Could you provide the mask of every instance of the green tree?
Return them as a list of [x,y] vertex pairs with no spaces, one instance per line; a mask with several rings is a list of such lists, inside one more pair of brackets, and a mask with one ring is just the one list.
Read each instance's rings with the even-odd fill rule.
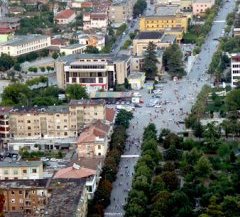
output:
[[149,79],[155,79],[156,74],[158,70],[157,65],[159,62],[156,56],[156,46],[153,42],[149,42],[149,43],[144,56],[144,69],[146,73],[146,78]]
[[86,91],[86,88],[81,86],[82,85],[76,84],[71,84],[73,85],[68,85],[66,89],[66,93],[69,99],[87,99],[89,97]]
[[178,178],[175,172],[170,172],[166,171],[168,172],[163,172],[161,175],[162,179],[166,186],[169,191],[173,191],[178,189],[179,185],[179,183],[180,183]]
[[240,89],[235,89],[231,91],[227,94],[227,95],[225,99],[226,106],[229,112],[230,111],[236,111],[240,109]]
[[10,56],[6,54],[1,54],[0,59],[0,71],[4,71],[8,70],[14,66],[14,59]]
[[126,128],[130,127],[129,126],[129,124],[130,120],[134,117],[133,116],[132,112],[129,112],[125,110],[120,110],[116,118],[116,122],[114,122],[118,125],[121,125],[125,127]]
[[99,52],[98,48],[97,48],[93,46],[89,46],[91,45],[87,46],[85,50],[83,51],[86,53],[94,54],[98,54]]
[[54,52],[52,55],[53,60],[54,59],[57,59],[59,55],[57,52]]
[[16,84],[11,84],[4,88],[2,95],[2,104],[5,105],[11,105],[9,106],[16,105],[29,105],[30,102],[29,101],[31,98],[31,92],[27,85],[19,83],[14,83]]
[[212,166],[208,159],[204,156],[201,156],[203,157],[199,157],[201,158],[199,159],[194,167],[195,173],[196,171],[197,176],[202,177],[208,177],[210,174],[212,170]]
[[178,44],[174,44],[170,46],[164,51],[163,58],[163,64],[165,68],[165,69],[171,76],[175,76],[180,77],[184,76],[186,73],[184,70],[183,59],[183,55],[181,50]]
[[15,63],[14,65],[14,69],[17,71],[21,71],[21,67],[19,63]]
[[223,217],[224,215],[224,213],[222,211],[222,207],[221,205],[217,203],[217,198],[214,196],[213,195],[210,199],[210,203],[207,209],[207,214],[211,216],[212,217]]
[[145,0],[137,0],[137,2],[135,4],[133,8],[133,18],[137,18],[139,15],[143,14],[144,10],[147,8],[147,4]]

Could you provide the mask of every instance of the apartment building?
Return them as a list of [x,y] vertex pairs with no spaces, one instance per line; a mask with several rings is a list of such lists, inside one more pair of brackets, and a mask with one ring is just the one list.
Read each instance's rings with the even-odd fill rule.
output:
[[133,7],[136,1],[134,0],[117,0],[113,1],[109,9],[108,15],[109,19],[114,26],[117,27],[124,23],[126,23],[132,19],[133,9]]
[[76,131],[78,132],[84,128],[84,126],[88,125],[93,122],[97,120],[101,120],[105,121],[106,119],[106,105],[104,100],[71,100],[70,104],[69,105],[69,113],[71,118],[70,118],[72,126],[75,127]]
[[102,123],[101,121],[97,121],[83,130],[83,131],[80,135],[77,141],[77,149],[78,157],[86,157],[90,158],[97,157],[101,157],[106,155],[108,148],[108,144],[110,136],[110,126]]
[[0,107],[0,141],[2,144],[6,144],[9,140],[10,138],[10,134],[9,117],[9,113],[12,108],[8,107]]
[[49,36],[39,35],[26,35],[24,36],[18,36],[6,42],[0,44],[0,54],[4,53],[14,57],[40,50],[49,47],[51,44],[51,39]]
[[8,180],[35,179],[42,179],[43,177],[43,163],[40,161],[27,161],[7,162],[2,162],[4,161],[0,162],[0,180]]
[[79,44],[83,45],[96,47],[99,51],[100,50],[105,46],[105,35],[101,33],[97,33],[95,34],[80,34],[75,36],[76,39],[79,40]]
[[173,36],[170,40],[170,37],[162,32],[158,31],[147,31],[145,32],[141,32],[137,35],[133,41],[133,54],[137,56],[143,56],[148,46],[149,42],[153,42],[156,46],[157,49],[163,49],[167,47],[176,42],[175,38]]
[[231,84],[232,88],[234,88],[239,85],[240,77],[240,54],[233,54],[231,58]]
[[100,29],[104,31],[107,29],[108,23],[108,17],[106,12],[100,12],[102,13],[96,12],[92,12],[90,13],[84,13],[83,16],[83,29],[84,31],[94,29]]
[[186,32],[188,27],[188,17],[184,15],[180,14],[175,14],[177,15],[163,15],[147,16],[141,17],[140,22],[140,31],[164,31],[165,29],[172,28],[180,27],[182,28],[184,32]]
[[57,14],[55,18],[55,22],[59,25],[65,25],[70,23],[74,21],[76,17],[76,15],[75,11],[70,9],[66,9],[66,10],[61,11]]
[[86,48],[86,45],[78,44],[73,44],[63,47],[60,48],[60,53],[64,53],[66,55],[81,53],[83,53]]
[[47,186],[48,179],[41,179],[37,180],[8,180],[0,183],[0,190],[3,192],[5,201],[4,206],[4,213],[7,214],[15,213],[16,216],[39,216],[44,213],[44,210],[47,203],[51,194],[50,193],[46,186]]
[[24,216],[41,217],[45,216],[52,217],[60,216],[64,217],[71,216],[86,217],[87,213],[87,209],[88,195],[86,187],[86,180],[82,179],[78,180],[54,179],[42,179],[40,180],[8,180],[0,183],[0,189],[3,193],[5,198],[4,209],[4,213],[8,216]]
[[34,139],[41,139],[64,138],[73,138],[77,136],[80,131],[85,125],[90,123],[95,120],[99,119],[105,121],[106,117],[106,113],[105,102],[100,100],[74,100],[70,102],[69,106],[51,106],[43,108],[37,108],[37,107],[26,109],[28,108],[24,108],[14,109],[10,112],[9,117],[10,132],[10,137],[15,140]]
[[57,84],[61,88],[65,88],[69,84],[79,84],[86,87],[88,92],[94,92],[98,90],[109,90],[107,89],[112,88],[117,84],[123,84],[125,79],[130,73],[130,56],[124,55],[116,57],[110,55],[98,54],[78,54],[76,55],[67,56],[57,60],[56,65]]
[[193,0],[192,5],[192,9],[193,15],[200,15],[205,13],[207,9],[209,9],[213,7],[215,3],[215,0]]

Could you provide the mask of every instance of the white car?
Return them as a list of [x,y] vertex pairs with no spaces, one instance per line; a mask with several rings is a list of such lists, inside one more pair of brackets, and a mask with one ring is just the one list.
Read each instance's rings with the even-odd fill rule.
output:
[[153,107],[157,108],[161,108],[161,105],[156,105]]

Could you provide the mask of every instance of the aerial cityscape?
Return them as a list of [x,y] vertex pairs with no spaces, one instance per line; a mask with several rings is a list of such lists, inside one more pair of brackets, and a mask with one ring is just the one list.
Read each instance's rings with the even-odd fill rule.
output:
[[240,19],[240,0],[42,0],[0,0],[0,217],[240,217],[240,120]]

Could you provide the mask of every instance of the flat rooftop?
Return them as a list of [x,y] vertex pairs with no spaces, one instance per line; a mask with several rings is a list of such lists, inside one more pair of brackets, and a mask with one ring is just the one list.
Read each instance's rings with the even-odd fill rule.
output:
[[66,179],[53,179],[50,184],[49,188],[53,189],[52,190],[52,194],[51,197],[50,197],[45,209],[45,216],[48,217],[55,217],[57,216],[66,217],[79,216],[76,214],[77,212],[78,205],[81,201],[81,197],[84,189],[85,183],[85,179],[78,180]]
[[164,36],[162,38],[161,42],[164,43],[174,43],[176,40],[176,36],[172,34],[164,34]]
[[86,45],[80,44],[71,44],[71,45],[63,47],[60,48],[63,49],[69,49],[82,48],[86,47]]
[[19,161],[9,162],[1,161],[0,163],[0,167],[4,167],[5,168],[10,167],[8,168],[13,167],[37,167],[42,165],[43,164],[42,161]]
[[105,100],[97,99],[99,100],[95,99],[84,99],[80,100],[71,100],[69,104],[70,106],[81,105],[105,105]]
[[10,46],[18,46],[24,44],[26,44],[32,41],[40,40],[48,38],[50,36],[41,35],[33,34],[35,35],[30,35],[18,36],[4,43],[0,44],[1,47],[1,45]]
[[163,16],[174,16],[180,11],[180,7],[176,5],[162,5],[157,7],[156,6],[155,13],[156,15]]
[[163,37],[163,32],[157,31],[143,31],[145,32],[141,32],[137,35],[136,39],[142,40],[145,39],[161,39],[162,35]]
[[130,92],[114,92],[109,91],[105,92],[94,92],[90,93],[90,97],[93,98],[101,99],[112,98],[130,98],[132,97],[132,93]]
[[47,186],[48,180],[49,179],[37,179],[35,180],[8,180],[0,181],[0,189],[4,189],[19,188],[21,189],[26,188],[32,188],[30,187],[37,188],[45,188]]

